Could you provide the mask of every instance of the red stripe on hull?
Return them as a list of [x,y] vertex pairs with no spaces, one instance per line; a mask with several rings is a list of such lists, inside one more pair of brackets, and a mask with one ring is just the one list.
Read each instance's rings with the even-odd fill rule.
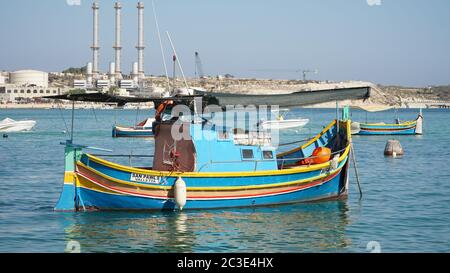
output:
[[[319,181],[305,183],[307,185],[301,185],[292,189],[275,191],[267,192],[260,194],[237,195],[233,195],[215,196],[212,197],[208,196],[188,196],[187,200],[198,199],[226,199],[241,198],[260,197],[270,195],[282,194],[296,191],[313,187],[318,185],[323,184],[331,180],[337,176],[342,172],[339,171],[334,174],[330,176],[317,180]],[[127,194],[136,196],[161,199],[173,198],[173,196],[154,195],[141,193],[137,193],[121,189],[106,185],[93,178],[88,175],[77,170],[77,174],[83,177],[93,183],[99,186],[107,189],[113,191],[123,194]]]

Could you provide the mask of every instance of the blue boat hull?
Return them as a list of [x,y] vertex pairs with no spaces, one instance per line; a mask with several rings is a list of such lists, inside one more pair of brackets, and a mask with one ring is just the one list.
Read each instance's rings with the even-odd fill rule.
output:
[[131,127],[124,129],[121,127],[114,126],[112,130],[112,136],[115,137],[153,137],[154,135],[152,128],[138,129]]
[[[301,190],[284,194],[279,194],[271,196],[234,199],[202,200],[188,200],[184,209],[204,209],[223,208],[242,207],[261,206],[283,204],[313,201],[334,198],[345,198],[347,194],[342,192],[347,182],[343,171],[340,174],[325,183]],[[173,210],[177,207],[174,199],[160,199],[121,195],[114,195],[83,188],[79,188],[79,198],[82,202],[81,205],[88,209],[115,210],[125,209],[128,210]]]
[[377,124],[359,123],[359,131],[352,134],[361,135],[413,135],[422,134],[422,129],[423,117],[421,113],[420,113],[416,120],[406,122],[398,124],[381,124],[383,123]]
[[413,128],[401,130],[383,129],[381,129],[376,131],[365,128],[361,128],[361,130],[356,134],[359,135],[415,135],[416,133],[415,127]]

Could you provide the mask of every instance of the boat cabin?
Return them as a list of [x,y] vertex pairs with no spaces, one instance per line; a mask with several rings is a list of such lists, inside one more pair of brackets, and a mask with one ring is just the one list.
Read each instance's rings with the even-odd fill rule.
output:
[[[176,117],[165,115],[166,118],[157,119],[153,124],[153,130],[155,141],[155,149],[152,169],[159,171],[190,172],[247,172],[276,170],[326,162],[339,155],[347,145],[349,140],[347,122],[345,121],[334,122],[327,126],[320,134],[303,145],[287,152],[277,154],[276,147],[273,146],[270,130],[250,130],[217,125],[204,117],[194,117],[188,118],[184,116]],[[169,112],[170,109],[164,109],[162,117]]]
[[155,152],[154,156],[153,169],[163,171],[204,172],[230,172],[268,170],[274,170],[278,169],[275,148],[271,146],[271,134],[264,132],[253,132],[240,129],[235,129],[229,130],[213,125],[208,125],[204,122],[183,122],[175,120],[169,120],[154,124],[155,142]]

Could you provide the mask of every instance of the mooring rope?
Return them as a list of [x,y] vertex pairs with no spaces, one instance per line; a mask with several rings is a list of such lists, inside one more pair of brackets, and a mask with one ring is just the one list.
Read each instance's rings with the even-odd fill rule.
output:
[[278,146],[286,146],[299,143],[308,141],[314,138],[307,138],[305,139],[304,139],[292,142],[279,144]]
[[96,122],[97,128],[99,128],[98,125],[99,125],[95,110],[94,106],[92,103],[92,108],[93,112]]
[[66,130],[65,129],[65,134],[68,135],[69,131],[68,127],[63,114],[61,108],[60,102],[57,102],[57,107],[58,105],[59,112],[64,123]]
[[360,183],[358,170],[357,165],[356,159],[353,146],[353,143],[350,144],[351,150],[351,154],[354,167],[357,183],[358,188],[360,195],[360,199],[362,199],[362,192]]

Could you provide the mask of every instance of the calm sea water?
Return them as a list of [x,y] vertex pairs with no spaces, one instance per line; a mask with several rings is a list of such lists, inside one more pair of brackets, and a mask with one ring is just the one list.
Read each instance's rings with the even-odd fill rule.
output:
[[[256,208],[173,212],[101,212],[69,213],[53,212],[53,207],[60,194],[63,178],[63,146],[59,144],[68,137],[64,132],[70,124],[70,110],[0,110],[0,118],[33,119],[38,122],[34,132],[9,134],[8,138],[0,138],[0,252],[63,252],[69,240],[79,241],[82,252],[367,252],[368,242],[375,241],[380,246],[382,252],[450,252],[450,174],[449,170],[450,142],[449,110],[424,110],[424,136],[397,136],[407,154],[401,158],[387,158],[382,155],[388,136],[361,137],[355,136],[354,142],[364,197],[360,201],[352,169],[350,193],[348,200]],[[77,143],[112,149],[116,153],[153,154],[153,141],[141,139],[111,139],[111,128],[114,123],[132,124],[145,118],[149,111],[123,110],[76,110],[75,139]],[[315,109],[298,109],[290,112],[289,117],[306,117],[311,119],[311,123],[299,132],[291,131],[281,134],[282,142],[294,141],[317,133],[335,117],[335,110]],[[393,121],[395,117],[394,111],[368,114],[369,121]],[[417,110],[402,110],[399,115],[402,120],[415,119]],[[355,112],[351,115],[354,120],[366,121],[365,113]],[[132,164],[142,165],[141,161]]]

